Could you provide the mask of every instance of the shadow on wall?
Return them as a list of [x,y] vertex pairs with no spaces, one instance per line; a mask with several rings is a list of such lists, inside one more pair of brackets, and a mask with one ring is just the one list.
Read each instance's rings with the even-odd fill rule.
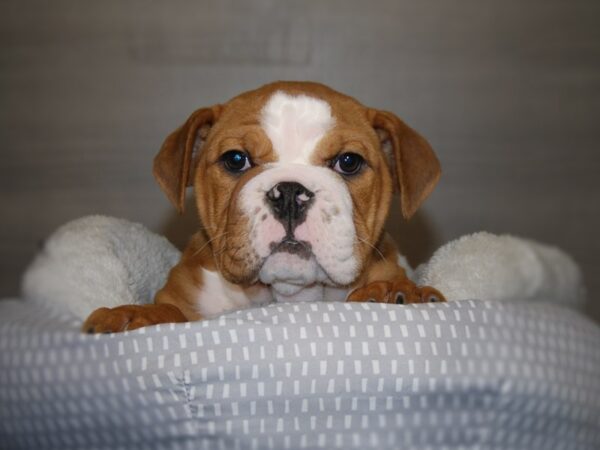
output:
[[192,235],[197,232],[200,227],[200,223],[194,199],[191,196],[186,199],[184,214],[178,214],[173,206],[172,212],[168,215],[164,223],[157,232],[164,236],[174,245],[180,250],[184,249]]
[[[414,267],[426,261],[432,256],[433,252],[443,244],[441,235],[434,225],[433,221],[425,210],[420,210],[408,221],[402,218],[398,200],[396,197],[392,202],[392,208],[386,225],[386,229],[394,239],[400,251],[408,260],[410,264]],[[165,236],[178,248],[182,250],[186,245],[190,237],[199,229],[200,225],[194,200],[191,196],[186,200],[185,211],[181,216],[174,210],[167,218],[159,233]]]
[[407,221],[402,216],[398,198],[394,198],[386,226],[386,229],[396,243],[400,253],[406,257],[413,268],[429,260],[434,252],[444,243],[442,235],[435,226],[431,216],[427,214],[426,210],[422,209],[416,212],[416,214]]

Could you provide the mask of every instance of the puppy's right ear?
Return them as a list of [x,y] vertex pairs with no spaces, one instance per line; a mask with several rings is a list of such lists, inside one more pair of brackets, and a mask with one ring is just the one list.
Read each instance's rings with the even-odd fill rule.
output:
[[158,153],[154,159],[153,168],[153,174],[161,188],[180,213],[184,212],[185,195],[186,187],[193,185],[193,175],[198,155],[204,143],[213,124],[217,121],[221,111],[221,105],[216,105],[211,107],[198,109],[189,117],[185,123],[167,137]]

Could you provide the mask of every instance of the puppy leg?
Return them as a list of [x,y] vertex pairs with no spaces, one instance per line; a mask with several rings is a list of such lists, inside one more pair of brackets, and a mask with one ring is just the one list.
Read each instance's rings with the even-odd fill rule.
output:
[[418,286],[408,278],[404,269],[398,263],[396,247],[390,237],[386,235],[382,238],[378,251],[381,258],[373,262],[364,273],[356,287],[348,296],[347,301],[356,302],[373,302],[403,304],[415,303],[446,302],[444,295],[434,288],[427,286]]
[[82,331],[90,334],[120,332],[161,323],[175,323],[201,319],[200,315],[193,309],[193,299],[197,298],[198,287],[195,282],[195,278],[186,264],[181,262],[171,270],[166,285],[155,295],[154,304],[138,305],[125,305],[113,308],[101,308],[94,311],[83,324]]
[[147,305],[126,305],[113,308],[101,308],[94,311],[83,324],[82,331],[89,334],[102,333],[109,333],[126,331],[160,323],[187,322],[188,320],[178,308],[172,305],[166,304],[149,304]]
[[399,277],[391,281],[375,281],[368,284],[351,292],[346,301],[355,302],[364,302],[368,301],[372,302],[402,304],[417,303],[442,302],[446,301],[443,295],[437,289],[427,286],[418,286],[407,278]]
[[154,299],[154,304],[140,305],[125,305],[114,308],[100,308],[93,312],[83,324],[82,329],[83,333],[108,333],[124,331],[161,323],[175,323],[199,320],[202,318],[197,310],[197,303],[203,282],[201,268],[210,263],[202,252],[198,250],[203,248],[202,236],[194,236],[183,254],[180,262],[171,269],[165,286],[158,291]]

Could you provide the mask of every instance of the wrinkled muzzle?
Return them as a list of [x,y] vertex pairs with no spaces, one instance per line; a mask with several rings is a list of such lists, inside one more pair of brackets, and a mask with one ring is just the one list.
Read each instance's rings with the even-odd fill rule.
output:
[[261,282],[271,285],[285,295],[291,295],[303,288],[316,283],[331,285],[346,285],[352,283],[358,275],[359,266],[355,252],[356,237],[351,196],[343,180],[329,169],[301,164],[274,164],[266,165],[262,172],[246,183],[231,207],[240,216],[231,221],[232,224],[244,223],[247,249],[241,252],[254,254],[257,266],[253,268]]

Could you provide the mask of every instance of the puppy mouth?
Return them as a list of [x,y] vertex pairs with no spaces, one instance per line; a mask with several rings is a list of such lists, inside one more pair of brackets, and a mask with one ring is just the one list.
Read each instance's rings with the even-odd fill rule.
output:
[[309,260],[313,255],[312,246],[309,242],[295,239],[295,238],[287,235],[284,239],[277,243],[274,242],[270,244],[271,254],[278,253],[288,253],[296,256],[302,259]]
[[270,285],[277,294],[277,298],[286,298],[295,295],[303,289],[318,284],[325,284],[330,285],[332,282],[329,276],[321,266],[312,250],[311,242],[297,239],[292,235],[288,235],[279,241],[271,243],[269,247],[271,252],[264,260],[259,272],[259,280],[266,285]]

